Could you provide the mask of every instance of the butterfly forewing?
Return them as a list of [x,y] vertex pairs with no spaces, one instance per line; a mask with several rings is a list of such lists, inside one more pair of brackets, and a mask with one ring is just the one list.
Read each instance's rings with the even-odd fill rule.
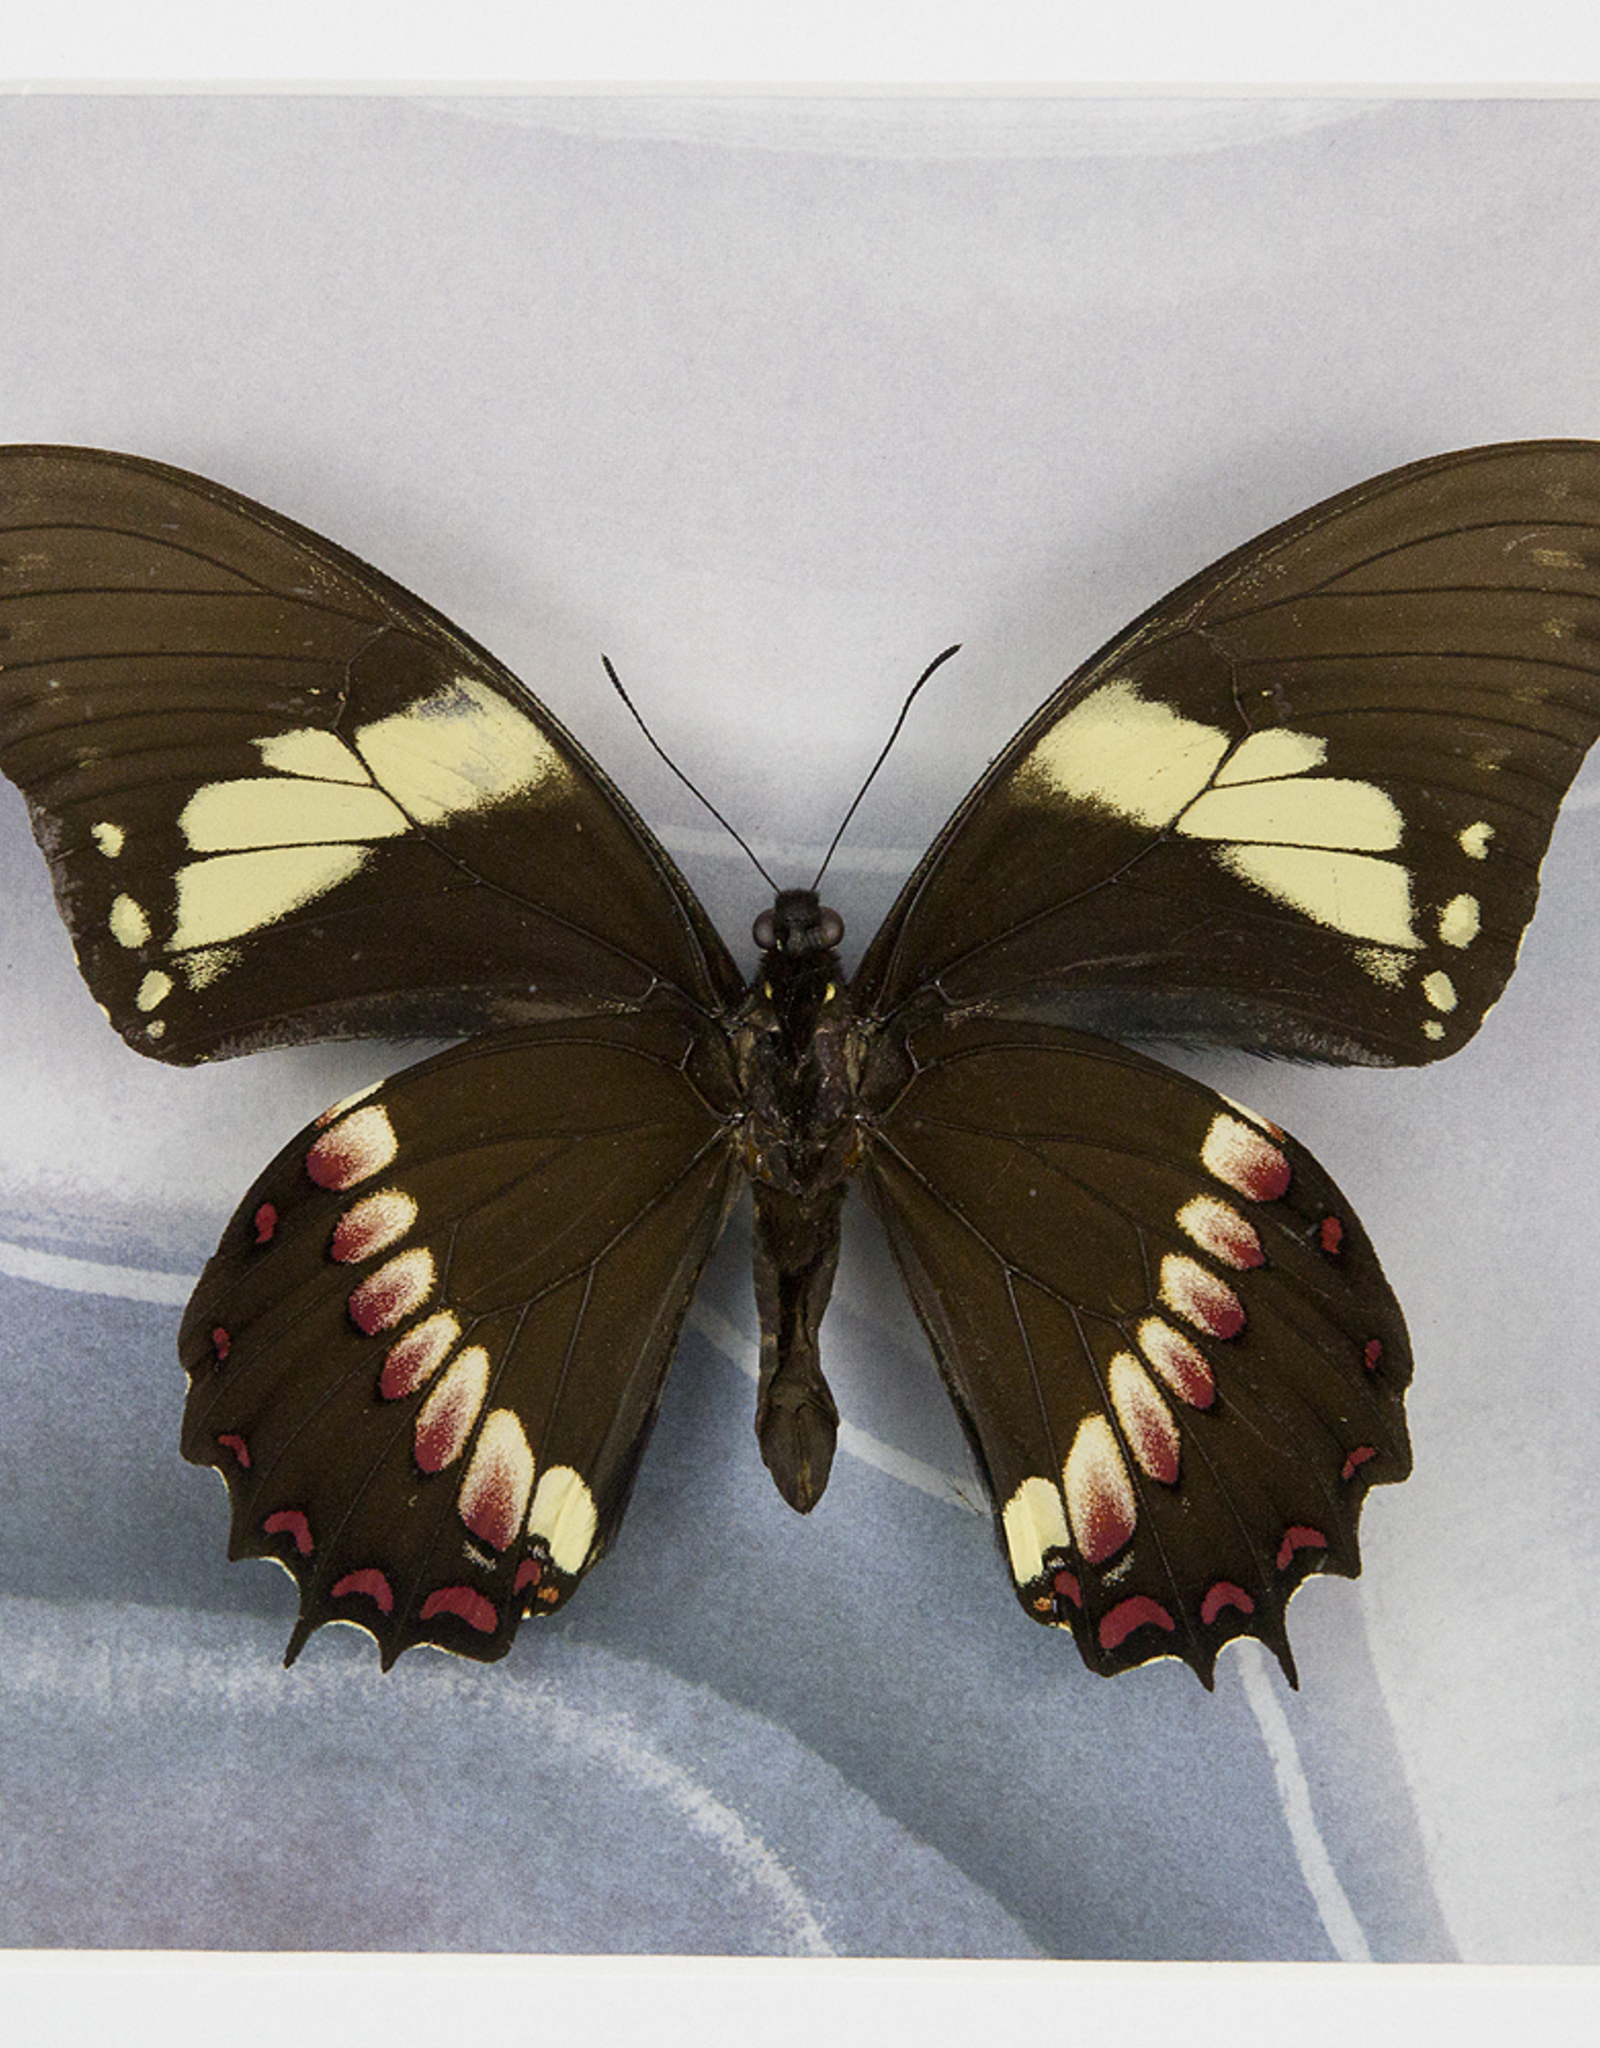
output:
[[584,752],[490,655],[389,579],[299,527],[218,487],[147,462],[71,449],[0,451],[0,764],[25,791],[86,980],[135,1048],[177,1062],[319,1037],[455,1030],[637,1004],[660,982],[709,1007],[733,1000],[741,984],[730,958],[669,860]]
[[615,1535],[696,1280],[724,1219],[733,1176],[728,1069],[696,1042],[690,1019],[669,1013],[483,1035],[328,1113],[287,1147],[242,1203],[186,1310],[179,1347],[192,1381],[182,1440],[186,1457],[222,1471],[233,1499],[233,1554],[278,1557],[301,1585],[301,1617],[290,1655],[316,1625],[341,1618],[372,1630],[387,1662],[419,1640],[487,1659],[503,1655],[522,1616],[553,1611]]
[[1559,803],[1600,723],[1600,451],[1591,443],[1545,443],[1466,451],[1414,465],[1347,492],[1241,549],[1176,591],[1062,687],[1005,752],[937,842],[871,947],[856,986],[866,1006],[886,1013],[935,983],[945,1005],[1044,1017],[1111,1034],[1205,1039],[1336,1060],[1412,1064],[1451,1053],[1471,1036],[1510,975]]
[[1403,1319],[1358,1219],[1317,1163],[1282,1133],[1196,1083],[1124,1049],[1049,1027],[984,1022],[880,1041],[869,1076],[865,1180],[991,1488],[1018,1595],[1034,1618],[1070,1627],[1089,1665],[1106,1674],[1163,1654],[1184,1656],[1208,1683],[1221,1644],[1243,1632],[1261,1636],[1290,1667],[1283,1617],[1289,1595],[1309,1570],[1359,1571],[1356,1523],[1366,1488],[1410,1469],[1402,1401],[1411,1366]]

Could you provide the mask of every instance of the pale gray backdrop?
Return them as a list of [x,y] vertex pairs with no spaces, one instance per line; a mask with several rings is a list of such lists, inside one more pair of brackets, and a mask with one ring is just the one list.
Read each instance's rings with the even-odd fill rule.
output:
[[[709,1276],[622,1541],[572,1607],[487,1671],[419,1653],[382,1679],[367,1638],[327,1630],[283,1673],[292,1591],[276,1571],[225,1563],[222,1489],[178,1460],[177,1307],[236,1197],[309,1113],[404,1056],[394,1047],[313,1051],[176,1074],[123,1051],[80,986],[15,792],[0,792],[0,1941],[16,1944],[1595,1961],[1600,1913],[1594,1281],[1600,1154],[1592,1048],[1600,936],[1600,763],[1568,804],[1517,981],[1474,1046],[1431,1074],[1322,1073],[1212,1059],[1206,1075],[1296,1130],[1357,1201],[1413,1322],[1415,1477],[1371,1500],[1361,1584],[1316,1583],[1294,1604],[1299,1696],[1250,1647],[1224,1657],[1214,1697],[1170,1662],[1106,1685],[1018,1611],[974,1497],[963,1445],[872,1226],[858,1217],[827,1335],[850,1435],[825,1504],[802,1523],[766,1482],[749,1429],[752,1310],[740,1218]],[[740,950],[762,889],[628,726],[598,668],[609,651],[671,750],[792,879],[803,880],[919,668],[952,638],[966,650],[929,691],[830,881],[857,945],[951,805],[1032,706],[1107,634],[1209,558],[1327,493],[1408,458],[1493,438],[1600,434],[1600,107],[1586,103],[258,98],[0,100],[0,437],[126,448],[208,473],[330,534],[429,597],[510,662],[602,758],[673,849]]]

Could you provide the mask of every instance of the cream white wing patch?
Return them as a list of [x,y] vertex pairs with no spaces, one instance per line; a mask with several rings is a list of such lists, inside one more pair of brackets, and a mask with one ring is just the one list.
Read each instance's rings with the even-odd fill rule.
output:
[[[1433,908],[1434,933],[1427,932],[1401,850],[1406,823],[1392,795],[1375,783],[1325,773],[1329,743],[1317,735],[1279,727],[1248,734],[1242,740],[1142,695],[1132,682],[1118,678],[1103,684],[1066,712],[1035,745],[1013,775],[1013,792],[1024,803],[1073,799],[1147,828],[1210,844],[1217,863],[1246,884],[1352,942],[1355,961],[1380,985],[1403,990],[1431,943],[1466,950],[1480,934],[1479,898],[1463,888]],[[1431,1039],[1445,1035],[1438,1014],[1454,1011],[1457,997],[1447,974],[1418,974],[1422,1032]],[[1484,861],[1494,837],[1493,827],[1480,820],[1458,833],[1459,852],[1468,860]]]
[[559,753],[530,720],[485,686],[469,677],[463,677],[400,713],[359,728],[353,744],[374,779],[416,822],[429,825],[515,797],[569,782],[571,773]]
[[[302,728],[254,740],[264,772],[226,779],[197,789],[177,817],[178,828],[192,855],[175,872],[175,915],[162,949],[175,957],[191,990],[210,984],[243,957],[234,943],[302,910],[360,872],[381,842],[513,799],[557,795],[571,784],[570,770],[558,751],[533,722],[480,681],[463,675],[401,712],[357,726],[349,736],[319,728]],[[107,916],[112,939],[129,950],[148,946],[153,936],[150,911],[126,893],[118,893]],[[108,818],[92,826],[94,844],[107,860],[120,857],[127,839],[123,824]],[[170,976],[146,976],[137,999],[140,1010],[152,1011],[175,986]],[[145,1028],[158,1036],[159,1019]]]

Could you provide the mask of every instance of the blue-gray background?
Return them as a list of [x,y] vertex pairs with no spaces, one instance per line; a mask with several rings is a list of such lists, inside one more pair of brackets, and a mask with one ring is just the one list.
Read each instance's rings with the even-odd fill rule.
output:
[[[419,1654],[382,1679],[366,1637],[327,1630],[283,1673],[292,1591],[270,1568],[225,1565],[223,1491],[177,1459],[176,1307],[239,1192],[308,1115],[404,1055],[341,1047],[175,1074],[123,1051],[78,983],[18,798],[0,789],[0,1934],[7,1944],[1596,1961],[1600,1906],[1594,1279],[1600,1168],[1592,1046],[1600,883],[1600,762],[1568,804],[1517,981],[1477,1042],[1431,1074],[1322,1073],[1212,1059],[1201,1070],[1309,1142],[1362,1210],[1412,1320],[1416,1476],[1368,1506],[1363,1581],[1314,1584],[1294,1605],[1298,1697],[1249,1648],[1225,1657],[1214,1697],[1172,1663],[1105,1685],[1017,1611],[922,1341],[869,1225],[858,1218],[826,1335],[849,1434],[824,1506],[801,1522],[770,1489],[750,1437],[752,1314],[739,1218],[708,1277],[622,1540],[575,1604],[489,1671]],[[829,886],[858,943],[976,770],[1064,673],[1149,600],[1248,534],[1369,473],[1447,447],[1522,435],[1600,435],[1600,107],[1585,103],[254,98],[0,100],[0,437],[120,446],[208,473],[329,533],[430,598],[508,660],[609,765],[737,939],[762,892],[625,721],[598,672],[607,650],[676,756],[789,875],[803,880],[919,668],[952,638],[966,650],[925,697]]]

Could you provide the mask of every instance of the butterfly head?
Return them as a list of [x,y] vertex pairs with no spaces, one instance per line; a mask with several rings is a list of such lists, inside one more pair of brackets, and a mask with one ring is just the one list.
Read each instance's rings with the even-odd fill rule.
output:
[[821,904],[815,890],[780,890],[771,909],[763,911],[754,922],[751,935],[764,957],[764,964],[770,967],[776,960],[793,961],[835,952],[844,937],[844,924],[837,912]]

